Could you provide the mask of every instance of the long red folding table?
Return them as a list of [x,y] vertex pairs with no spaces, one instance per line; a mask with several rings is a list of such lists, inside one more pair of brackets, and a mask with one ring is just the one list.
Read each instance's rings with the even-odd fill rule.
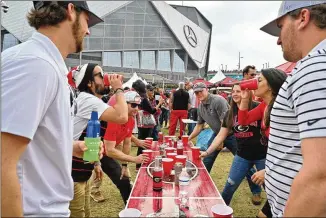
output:
[[[129,199],[125,208],[135,208],[141,211],[141,217],[179,217],[180,213],[179,207],[178,186],[174,184],[174,181],[170,181],[169,178],[165,178],[163,185],[163,190],[160,192],[153,191],[153,181],[151,173],[153,166],[153,162],[148,164],[143,164],[139,170]],[[189,186],[189,194],[188,192],[189,199],[188,203],[189,207],[185,210],[182,210],[184,216],[191,217],[203,217],[208,216],[212,218],[211,207],[216,204],[225,204],[220,194],[201,160],[193,160],[191,149],[188,143],[188,146],[184,147],[184,153],[187,157],[187,169],[190,169],[191,179]],[[153,142],[153,161],[159,154],[159,150],[157,142]]]

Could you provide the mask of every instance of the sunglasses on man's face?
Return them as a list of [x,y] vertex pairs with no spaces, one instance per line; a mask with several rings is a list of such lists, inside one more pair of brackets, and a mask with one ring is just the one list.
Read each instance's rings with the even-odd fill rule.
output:
[[249,76],[254,77],[258,74],[253,73],[251,74],[249,74]]
[[195,91],[195,93],[194,91],[195,95],[197,95],[203,92],[201,91]]
[[98,73],[94,73],[93,75],[94,79],[96,76],[100,76],[102,80],[103,79],[103,75],[102,72],[96,72]]
[[139,104],[135,103],[130,103],[132,109],[133,108],[139,107]]

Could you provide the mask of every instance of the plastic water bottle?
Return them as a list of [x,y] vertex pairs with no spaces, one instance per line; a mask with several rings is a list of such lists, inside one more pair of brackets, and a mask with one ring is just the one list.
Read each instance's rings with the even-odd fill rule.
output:
[[180,205],[181,207],[185,207],[187,205],[188,199],[188,192],[190,181],[190,177],[187,172],[185,167],[184,169],[183,167],[181,174],[179,176],[179,193]]
[[101,126],[100,122],[98,118],[98,114],[97,109],[93,108],[91,115],[91,119],[88,122],[87,128],[86,137],[91,138],[95,138],[100,137],[100,128]]

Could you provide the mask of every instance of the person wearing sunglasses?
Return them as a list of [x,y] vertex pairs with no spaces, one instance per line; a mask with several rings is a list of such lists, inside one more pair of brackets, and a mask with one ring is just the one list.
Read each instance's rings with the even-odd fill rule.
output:
[[[135,120],[134,118],[138,112],[138,108],[141,102],[141,98],[137,92],[133,91],[128,91],[124,93],[124,94],[128,107],[128,120],[125,124],[120,124],[112,122],[108,122],[104,137],[105,154],[109,158],[114,160],[107,164],[102,164],[103,171],[110,176],[111,179],[119,189],[122,196],[125,205],[129,197],[131,190],[130,181],[130,174],[128,166],[128,162],[139,164],[145,161],[148,161],[148,157],[143,154],[136,156],[131,156],[130,153],[132,136],[132,132],[135,124]],[[113,108],[115,106],[115,102],[110,99],[109,102]],[[116,148],[122,143],[122,151]],[[121,167],[117,161],[122,161]],[[110,97],[115,98],[116,96]],[[106,158],[104,155],[104,160]]]
[[256,76],[257,75],[255,66],[251,65],[249,65],[244,68],[242,74],[243,72],[243,80],[247,80],[255,78]]
[[[100,121],[111,122],[122,124],[128,121],[128,109],[122,89],[122,76],[115,74],[110,75],[109,78],[110,84],[116,95],[116,105],[112,107],[102,101],[101,98],[105,90],[103,79],[103,71],[101,67],[96,64],[89,63],[75,68],[68,74],[68,78],[72,78],[78,91],[77,98],[75,99],[77,107],[73,122],[73,134],[74,140],[83,140],[86,135],[87,124],[94,109],[98,111],[98,117]],[[71,212],[71,217],[90,217],[90,211],[89,206],[90,198],[90,185],[93,168],[96,173],[96,179],[102,179],[103,174],[101,167],[101,162],[91,163],[85,163],[82,158],[79,158],[73,155],[72,166],[72,171],[71,175],[74,182],[74,197],[70,204],[69,208]]]

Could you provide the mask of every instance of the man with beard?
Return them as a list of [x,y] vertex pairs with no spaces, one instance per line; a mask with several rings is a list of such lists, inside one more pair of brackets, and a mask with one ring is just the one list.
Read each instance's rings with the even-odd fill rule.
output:
[[[105,151],[106,151],[104,156],[101,160],[103,170],[110,178],[119,190],[125,204],[129,197],[131,191],[130,178],[130,174],[129,170],[127,166],[127,162],[139,164],[149,159],[143,154],[141,154],[136,157],[130,155],[131,141],[144,143],[132,136],[132,131],[134,127],[135,123],[134,117],[137,113],[138,109],[141,99],[137,92],[133,91],[128,91],[124,93],[124,94],[128,107],[128,122],[123,124],[119,124],[112,122],[108,122],[104,137]],[[101,182],[100,180],[95,180],[92,188],[93,198],[95,200],[100,199],[99,197]],[[113,102],[111,98],[109,102],[113,107],[115,104],[113,99]],[[122,143],[122,151],[116,148]],[[121,167],[117,160],[123,162]],[[116,96],[113,96],[115,100]]]
[[326,55],[326,1],[284,1],[281,5],[277,19],[264,26],[261,30],[278,37],[277,44],[281,45],[284,57],[287,61],[298,63],[291,73],[287,78],[276,98],[270,117],[270,132],[266,165],[266,172],[265,181],[267,197],[274,217],[306,217],[326,217],[326,208],[325,204],[326,194],[326,166],[325,162],[326,150]]
[[[128,116],[128,108],[123,94],[122,83],[122,77],[114,74],[110,76],[111,86],[114,91],[115,89],[116,101],[115,107],[110,107],[101,100],[102,95],[105,90],[103,79],[103,72],[101,67],[96,64],[89,63],[78,67],[71,74],[80,93],[78,95],[76,99],[76,103],[78,110],[76,115],[74,118],[74,140],[84,140],[86,127],[88,122],[91,117],[91,114],[94,109],[98,112],[98,117],[100,121],[111,122],[122,124],[127,122]],[[90,211],[89,207],[90,199],[90,193],[89,180],[92,174],[93,168],[97,174],[96,179],[102,179],[102,175],[103,175],[100,162],[96,162],[95,164],[83,162],[83,159],[74,156],[72,163],[72,177],[74,181],[74,198],[70,203],[71,217],[90,217]],[[111,78],[118,78],[115,80]]]
[[[2,173],[1,190],[2,197],[1,202],[2,216],[6,217],[37,216],[47,217],[52,216],[70,216],[69,203],[73,196],[73,182],[71,176],[72,155],[79,157],[83,157],[83,152],[86,148],[83,141],[73,141],[72,120],[77,110],[71,110],[71,105],[69,97],[71,93],[66,78],[68,71],[64,61],[68,54],[82,51],[83,45],[83,38],[90,33],[88,28],[103,21],[89,10],[86,1],[80,1],[50,2],[40,1],[34,3],[34,9],[29,12],[27,17],[29,24],[37,30],[28,41],[5,50],[2,54],[2,60],[1,87],[3,91],[1,95],[3,101],[2,108],[1,134],[2,138],[2,156],[1,169]],[[25,91],[20,91],[23,86]]]

